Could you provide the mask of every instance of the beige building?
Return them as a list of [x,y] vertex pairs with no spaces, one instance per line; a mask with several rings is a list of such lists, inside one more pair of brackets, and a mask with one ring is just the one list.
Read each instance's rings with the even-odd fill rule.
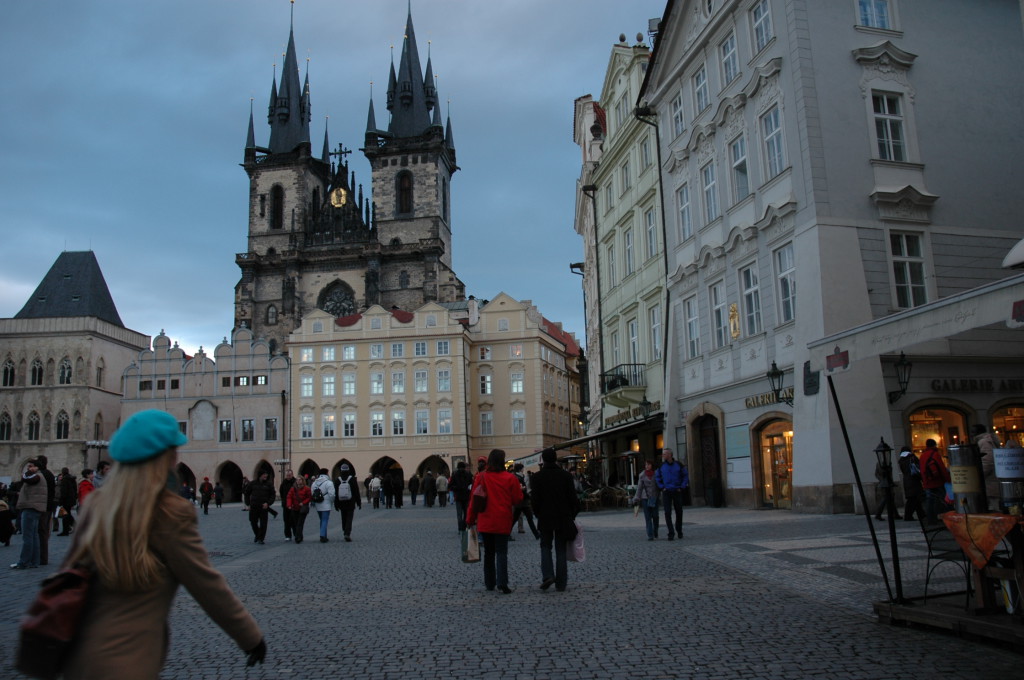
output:
[[201,349],[193,356],[189,356],[162,332],[153,339],[152,348],[143,349],[123,373],[124,398],[121,410],[124,419],[144,409],[160,409],[174,415],[189,442],[179,449],[179,479],[195,489],[205,476],[225,487],[227,502],[240,500],[243,476],[253,480],[263,470],[280,479],[282,461],[287,459],[288,416],[289,402],[288,387],[289,357],[271,353],[268,341],[255,339],[251,330],[241,327],[217,346],[211,358]]
[[0,365],[3,369],[0,384],[0,482],[19,478],[26,461],[41,454],[48,456],[48,467],[55,472],[66,466],[78,477],[83,467],[95,467],[120,420],[121,371],[150,340],[146,335],[124,328],[93,252],[62,252],[24,307],[14,318],[0,319]]
[[343,461],[351,465],[358,477],[399,469],[403,479],[429,471],[448,474],[459,461],[470,461],[500,447],[511,458],[520,458],[570,437],[579,409],[578,347],[573,337],[542,317],[533,305],[501,294],[489,302],[429,303],[413,312],[374,306],[362,313],[339,318],[318,310],[308,314],[286,344],[292,359],[293,429],[290,436],[291,464],[298,474],[326,467],[334,476]]

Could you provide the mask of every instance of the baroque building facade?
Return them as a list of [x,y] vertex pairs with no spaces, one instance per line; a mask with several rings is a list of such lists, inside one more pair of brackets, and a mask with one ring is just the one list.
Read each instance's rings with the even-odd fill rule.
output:
[[[853,449],[848,455],[835,400],[830,399],[822,365],[811,363],[808,346],[847,329],[926,307],[974,287],[1010,276],[999,263],[1018,239],[1022,199],[1013,180],[1023,86],[1017,74],[1024,60],[1018,3],[927,2],[920,0],[831,1],[781,0],[669,1],[659,25],[651,61],[637,104],[658,113],[662,182],[669,211],[667,248],[671,320],[667,371],[668,437],[689,461],[694,496],[704,502],[825,512],[846,512],[855,508],[853,456],[861,470],[872,470],[878,437],[920,450],[926,439],[935,439],[943,450],[967,441],[974,424],[994,429],[1002,440],[1017,439],[1024,414],[1019,343],[1004,326],[975,329],[941,340],[916,343],[912,332],[835,379]],[[904,353],[914,370],[904,392],[897,382],[896,365]],[[778,395],[770,389],[765,373],[777,366],[788,386]],[[977,102],[984,102],[984,125],[963,125],[978,113]],[[1000,59],[990,59],[984,45],[999,45]]]

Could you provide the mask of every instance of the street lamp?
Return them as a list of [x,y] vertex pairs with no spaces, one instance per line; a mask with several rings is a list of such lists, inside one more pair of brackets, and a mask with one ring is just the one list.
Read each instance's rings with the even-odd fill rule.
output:
[[785,403],[791,407],[793,403],[792,398],[783,396],[784,382],[784,372],[778,369],[776,362],[774,360],[771,365],[771,369],[767,372],[766,376],[769,380],[771,389],[777,402]]
[[893,472],[891,458],[892,448],[885,442],[883,437],[874,450],[878,467],[882,473],[882,478],[880,485],[884,492],[887,511],[887,517],[893,566],[893,572],[896,589],[895,603],[904,603],[896,534],[895,523],[895,513],[893,487]]
[[901,351],[900,358],[894,363],[898,384],[900,389],[888,393],[888,402],[892,404],[899,400],[905,394],[908,388],[913,363],[907,360],[904,352]]
[[645,421],[649,418],[652,406],[651,402],[647,398],[645,392],[639,405],[643,418]]

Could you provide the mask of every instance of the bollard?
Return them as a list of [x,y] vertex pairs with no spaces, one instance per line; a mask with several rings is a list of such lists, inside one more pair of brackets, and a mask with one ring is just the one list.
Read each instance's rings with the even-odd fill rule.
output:
[[947,449],[950,463],[949,470],[954,493],[954,510],[960,514],[987,512],[987,504],[979,455],[977,446],[967,444],[959,446],[952,446]]
[[993,450],[996,476],[999,482],[1001,511],[1020,517],[1024,508],[1024,448],[998,448]]

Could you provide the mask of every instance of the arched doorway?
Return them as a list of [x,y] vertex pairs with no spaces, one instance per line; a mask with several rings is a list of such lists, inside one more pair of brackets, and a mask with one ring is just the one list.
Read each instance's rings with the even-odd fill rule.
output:
[[965,414],[960,410],[948,405],[930,405],[916,409],[909,414],[910,445],[916,455],[920,456],[925,447],[925,442],[929,439],[934,439],[944,459],[947,455],[947,449],[951,446],[957,446],[970,441],[967,431]]
[[992,427],[1003,446],[1013,446],[1024,447],[1024,406],[1013,404],[996,409],[992,413]]
[[310,459],[306,459],[299,467],[296,474],[310,480],[315,479],[319,474],[320,466]]
[[697,482],[697,488],[703,490],[706,505],[712,507],[721,507],[723,503],[723,485],[721,472],[719,438],[718,433],[719,427],[718,420],[715,416],[708,414],[697,419],[694,423],[694,428],[697,434],[699,470],[695,482],[694,475],[691,475],[691,490]]
[[242,501],[242,480],[243,476],[241,470],[238,465],[230,461],[222,464],[219,472],[216,476],[216,480],[221,484],[224,490],[224,501],[230,503]]
[[356,475],[358,480],[358,472],[355,466],[347,459],[341,459],[335,464],[331,470],[331,477],[334,481],[341,477],[341,466],[346,463],[350,469],[349,475]]
[[449,466],[443,458],[437,455],[432,455],[428,457],[418,466],[417,471],[421,478],[429,471],[436,477],[440,474],[450,478],[451,474]]
[[186,485],[194,492],[196,488],[196,477],[192,470],[183,462],[179,462],[175,470],[178,481],[178,489],[179,493],[182,486]]
[[791,421],[779,418],[768,421],[757,433],[760,462],[760,505],[777,508],[792,508],[792,471],[793,427]]
[[261,460],[256,467],[253,479],[258,479],[262,474],[266,473],[270,482],[273,484],[275,479],[275,471],[273,466],[265,460]]

